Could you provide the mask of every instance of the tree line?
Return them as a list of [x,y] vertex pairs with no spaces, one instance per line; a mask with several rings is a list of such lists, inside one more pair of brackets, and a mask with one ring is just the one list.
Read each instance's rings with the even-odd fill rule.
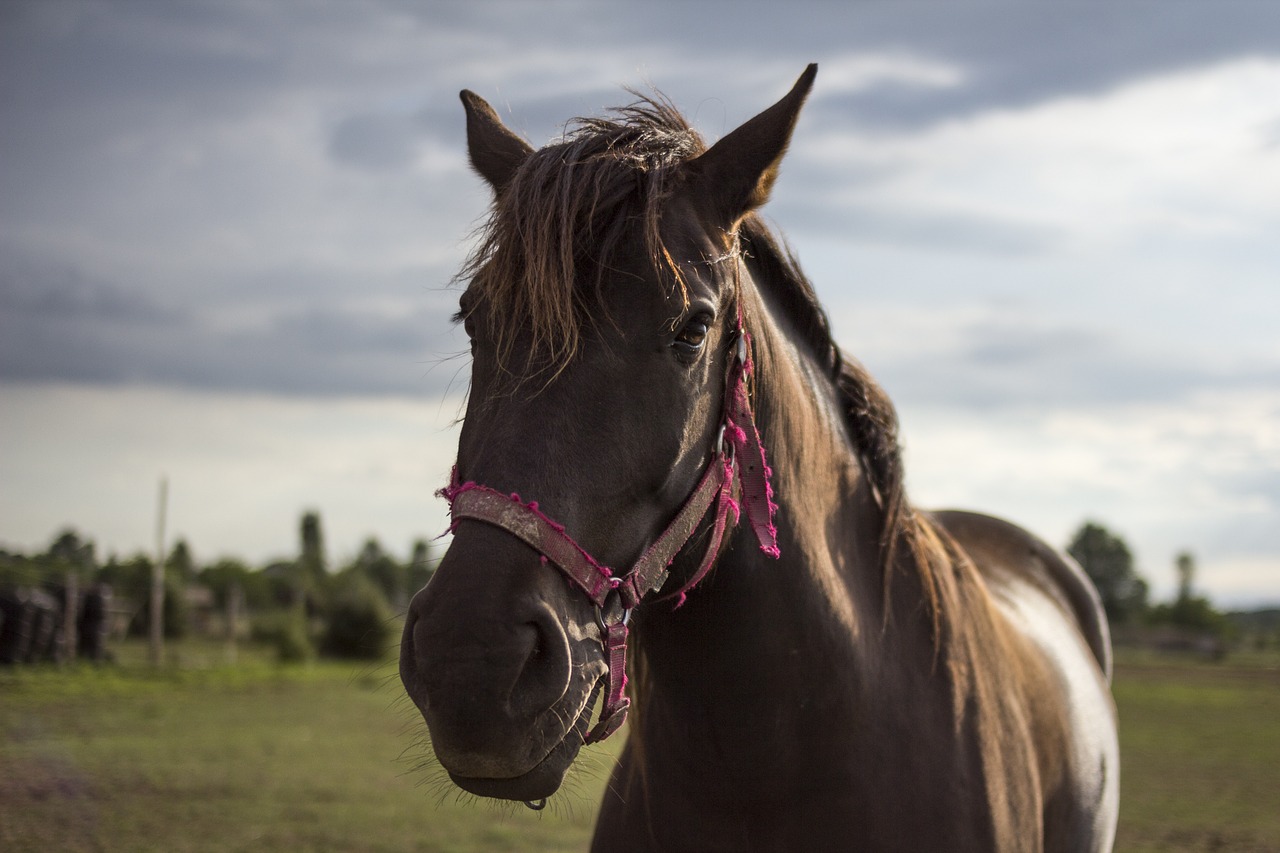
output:
[[[164,558],[163,637],[175,640],[195,633],[272,644],[282,660],[295,661],[318,655],[372,659],[382,656],[395,642],[397,616],[405,611],[410,597],[430,580],[436,559],[427,540],[414,541],[407,560],[398,560],[374,537],[368,538],[354,558],[337,568],[328,565],[320,515],[309,511],[300,517],[298,557],[255,567],[230,557],[199,565],[186,541],[179,540]],[[151,590],[155,559],[141,553],[123,559],[113,556],[100,563],[94,543],[70,527],[58,533],[44,553],[24,554],[0,551],[0,664],[81,656],[100,659],[110,655],[82,643],[86,609],[105,608],[107,624],[100,629],[105,636],[146,637],[151,620]]]
[[[186,541],[178,541],[164,559],[163,635],[171,640],[195,633],[242,637],[274,645],[282,660],[302,660],[317,655],[364,658],[380,658],[395,643],[396,617],[404,612],[411,596],[431,578],[437,559],[426,540],[414,541],[407,560],[398,560],[371,536],[352,560],[336,568],[328,563],[319,513],[307,512],[300,517],[298,557],[254,568],[232,557],[199,566]],[[155,561],[145,553],[99,563],[94,543],[70,528],[59,533],[42,554],[26,555],[0,551],[0,664],[79,656],[100,660],[108,655],[103,646],[108,635],[146,637],[151,620],[151,588]],[[1066,550],[1080,564],[1097,589],[1117,640],[1131,640],[1155,629],[1168,628],[1174,641],[1208,638],[1221,644],[1233,630],[1232,623],[1195,589],[1196,561],[1189,551],[1175,557],[1178,592],[1172,602],[1151,603],[1149,584],[1137,570],[1132,552],[1123,538],[1097,522],[1087,521],[1072,536]]]

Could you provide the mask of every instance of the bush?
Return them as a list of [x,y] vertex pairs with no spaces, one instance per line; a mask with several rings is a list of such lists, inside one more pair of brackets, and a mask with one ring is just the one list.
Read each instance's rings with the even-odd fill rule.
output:
[[284,610],[277,610],[253,619],[251,633],[253,640],[274,646],[279,661],[283,663],[302,663],[314,658],[315,650],[308,633],[305,615],[298,608]]
[[327,624],[321,647],[324,654],[341,658],[380,659],[386,652],[392,640],[392,613],[385,596],[380,589],[366,578],[352,577],[334,596],[328,609]]

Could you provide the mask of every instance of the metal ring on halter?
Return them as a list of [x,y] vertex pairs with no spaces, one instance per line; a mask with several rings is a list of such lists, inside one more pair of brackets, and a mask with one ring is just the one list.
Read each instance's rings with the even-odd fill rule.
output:
[[714,449],[713,459],[726,458],[731,464],[733,460],[735,452],[735,446],[732,441],[726,442],[725,439],[728,423],[722,423],[718,431]]
[[[608,628],[605,622],[602,610],[600,606],[595,606],[595,618],[603,637]],[[625,626],[629,625],[632,610],[623,606],[622,612],[621,623]]]

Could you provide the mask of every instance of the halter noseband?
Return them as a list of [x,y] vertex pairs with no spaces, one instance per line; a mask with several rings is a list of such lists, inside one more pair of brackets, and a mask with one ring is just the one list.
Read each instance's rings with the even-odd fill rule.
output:
[[[683,604],[687,593],[707,574],[717,557],[726,532],[740,521],[740,497],[764,554],[779,557],[769,470],[750,404],[747,381],[753,370],[749,338],[738,319],[734,353],[729,365],[723,414],[715,448],[703,476],[677,515],[627,572],[621,574],[601,564],[566,532],[565,528],[541,512],[536,502],[525,503],[518,494],[506,494],[473,482],[460,482],[456,466],[449,486],[437,493],[449,501],[453,531],[461,520],[471,519],[499,527],[538,551],[544,563],[554,564],[594,605],[608,667],[608,688],[597,724],[583,737],[586,744],[602,741],[616,731],[624,721],[631,701],[625,695],[627,680],[625,671],[627,627],[631,611],[647,596],[660,590],[666,581],[670,565],[691,538],[714,505],[715,517],[711,538],[697,571],[676,591],[663,598],[677,598],[676,608]],[[622,614],[614,622],[605,618],[608,597],[617,592]]]

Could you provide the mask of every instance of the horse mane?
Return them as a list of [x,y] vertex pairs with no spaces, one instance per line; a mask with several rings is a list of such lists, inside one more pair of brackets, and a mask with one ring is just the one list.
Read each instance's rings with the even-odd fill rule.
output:
[[[680,165],[707,150],[704,141],[668,100],[631,92],[640,99],[603,117],[573,119],[561,140],[532,153],[497,196],[487,220],[480,228],[480,241],[457,277],[472,280],[474,291],[485,304],[484,319],[496,345],[499,363],[511,375],[527,378],[543,374],[549,382],[568,365],[580,348],[584,326],[600,319],[602,285],[620,246],[636,220],[640,221],[645,247],[654,269],[688,300],[679,268],[665,248],[659,232],[661,207],[674,188]],[[529,341],[525,364],[509,365],[518,338]],[[478,302],[463,311],[476,311]]]
[[759,217],[751,214],[741,225],[738,233],[749,262],[758,269],[757,284],[768,288],[837,390],[847,429],[881,511],[880,551],[884,585],[886,620],[893,573],[901,558],[906,558],[918,568],[936,640],[940,630],[940,589],[937,577],[941,560],[954,556],[951,540],[927,516],[916,511],[907,499],[897,412],[889,397],[860,362],[846,354],[833,339],[830,323],[813,287],[790,248],[780,243]]
[[[561,140],[532,153],[496,197],[487,220],[481,225],[478,244],[457,277],[471,280],[475,298],[464,308],[460,318],[484,305],[483,319],[495,345],[499,365],[518,382],[539,375],[549,382],[567,366],[579,350],[585,327],[603,316],[602,286],[618,251],[636,223],[640,225],[646,254],[661,280],[688,302],[679,266],[664,246],[660,230],[662,207],[678,185],[680,166],[708,150],[705,142],[666,97],[630,91],[638,100],[601,117],[572,119]],[[895,565],[905,556],[918,566],[936,634],[938,629],[938,587],[933,568],[947,539],[925,516],[915,512],[906,498],[896,410],[883,390],[859,363],[845,355],[834,341],[827,316],[793,254],[781,244],[754,213],[740,223],[738,238],[747,261],[760,273],[754,278],[771,292],[839,392],[847,428],[882,511],[880,548],[887,600]],[[518,340],[529,344],[523,365],[510,364]]]

